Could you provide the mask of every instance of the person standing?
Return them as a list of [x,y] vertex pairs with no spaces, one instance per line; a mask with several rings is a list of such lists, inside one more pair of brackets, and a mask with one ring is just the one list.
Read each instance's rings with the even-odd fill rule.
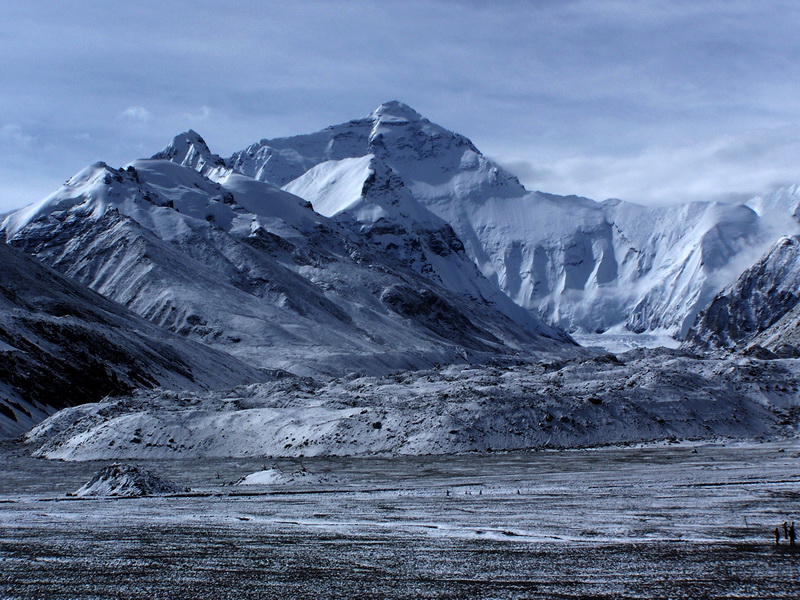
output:
[[774,530],[775,542],[776,546],[779,545],[780,541],[780,531],[778,527],[777,526]]

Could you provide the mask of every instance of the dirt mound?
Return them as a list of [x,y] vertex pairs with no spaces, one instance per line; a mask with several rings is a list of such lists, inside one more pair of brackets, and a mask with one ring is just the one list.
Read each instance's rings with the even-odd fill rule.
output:
[[87,483],[74,493],[75,496],[83,497],[88,496],[105,496],[132,497],[166,495],[187,492],[189,488],[183,488],[143,468],[132,465],[113,464],[103,468]]

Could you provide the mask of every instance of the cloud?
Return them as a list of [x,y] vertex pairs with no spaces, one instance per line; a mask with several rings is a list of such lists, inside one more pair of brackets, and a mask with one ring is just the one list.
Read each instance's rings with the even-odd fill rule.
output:
[[196,112],[186,112],[183,116],[188,120],[193,122],[202,121],[207,121],[211,115],[211,111],[210,107],[204,105]]
[[30,145],[35,139],[36,137],[26,132],[20,125],[12,123],[0,127],[0,140],[6,141],[16,145]]
[[585,154],[553,159],[527,159],[500,156],[495,159],[518,176],[529,189],[565,194],[573,193],[600,200],[612,197],[643,203],[660,204],[702,200],[741,201],[777,188],[800,183],[800,124],[788,123],[781,127],[750,130],[691,143],[650,146],[638,152],[623,154]]
[[144,123],[151,120],[152,114],[145,107],[138,105],[134,106],[130,106],[119,115],[123,118],[136,122]]

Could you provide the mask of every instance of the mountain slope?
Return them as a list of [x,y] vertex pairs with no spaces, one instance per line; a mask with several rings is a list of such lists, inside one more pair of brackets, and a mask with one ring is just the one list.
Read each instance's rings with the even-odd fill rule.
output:
[[[322,213],[331,211],[330,202],[324,199],[332,185],[322,172],[371,159],[396,176],[417,203],[450,225],[482,272],[518,304],[569,330],[602,331],[620,324],[635,332],[663,330],[682,337],[701,308],[775,240],[779,234],[799,231],[796,221],[767,219],[758,210],[776,204],[768,200],[750,206],[703,203],[664,207],[646,207],[616,200],[599,203],[584,198],[556,196],[525,190],[515,177],[482,155],[468,139],[434,124],[400,102],[388,102],[368,116],[310,134],[261,141],[233,155],[225,162],[231,170],[279,185],[309,199]],[[374,218],[374,207],[367,210],[354,193],[346,203],[336,203],[337,214],[350,214],[358,223],[369,224]]]
[[569,338],[533,319],[517,323],[482,298],[468,298],[437,285],[340,224],[314,212],[306,202],[273,186],[231,172],[218,172],[214,182],[191,167],[215,162],[189,133],[178,137],[171,147],[182,147],[193,157],[190,166],[166,160],[140,160],[121,170],[99,163],[82,171],[46,200],[8,216],[1,224],[9,242],[159,325],[224,350],[258,366],[287,369],[302,374],[339,373],[354,370],[371,373],[538,350],[559,350],[571,345]]
[[19,435],[57,409],[97,401],[108,395],[118,395],[140,388],[162,387],[185,390],[220,389],[246,382],[265,381],[267,374],[242,364],[230,356],[173,335],[144,320],[122,307],[75,283],[6,244],[0,244],[0,341],[0,437]]
[[797,356],[800,350],[800,237],[783,237],[771,250],[752,266],[743,272],[735,283],[723,290],[701,313],[687,336],[686,346],[714,350],[744,350],[750,348],[760,347],[786,355]]
[[468,298],[478,298],[490,303],[498,310],[527,327],[538,327],[532,321],[531,314],[512,302],[498,287],[483,276],[466,253],[464,246],[450,225],[417,202],[399,175],[389,166],[372,154],[366,157],[327,161],[314,167],[283,188],[309,201],[317,212],[332,218],[415,271],[442,286]]
[[[316,212],[333,219],[373,246],[377,246],[402,264],[449,290],[473,299],[484,300],[525,327],[545,331],[541,323],[512,302],[497,287],[482,276],[466,253],[463,245],[450,225],[416,201],[410,190],[393,168],[375,155],[369,154],[363,157],[326,160],[312,167],[283,189],[311,202]],[[211,152],[196,133],[190,132],[179,136],[156,156],[196,170],[225,185],[237,171],[230,169],[226,172],[219,167],[219,157]],[[348,151],[346,147],[337,152],[332,143],[318,150],[326,156],[337,156]],[[548,330],[547,335],[553,337],[564,336],[559,332]],[[307,160],[302,163],[307,166],[313,162]],[[286,156],[299,156],[294,151]]]

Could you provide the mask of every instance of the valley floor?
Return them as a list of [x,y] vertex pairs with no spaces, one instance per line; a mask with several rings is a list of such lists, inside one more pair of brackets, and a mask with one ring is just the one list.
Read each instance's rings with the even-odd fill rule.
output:
[[[0,448],[0,595],[4,598],[503,598],[796,598],[800,590],[800,552],[774,542],[773,529],[784,521],[800,520],[800,444],[795,440],[778,443],[674,445],[433,457],[281,459],[267,462],[251,459],[136,461],[150,470],[195,492],[174,497],[85,499],[67,497],[107,462],[68,463],[27,458],[13,444]],[[291,473],[301,466],[327,483],[260,486],[230,485],[245,475],[268,467]]]

